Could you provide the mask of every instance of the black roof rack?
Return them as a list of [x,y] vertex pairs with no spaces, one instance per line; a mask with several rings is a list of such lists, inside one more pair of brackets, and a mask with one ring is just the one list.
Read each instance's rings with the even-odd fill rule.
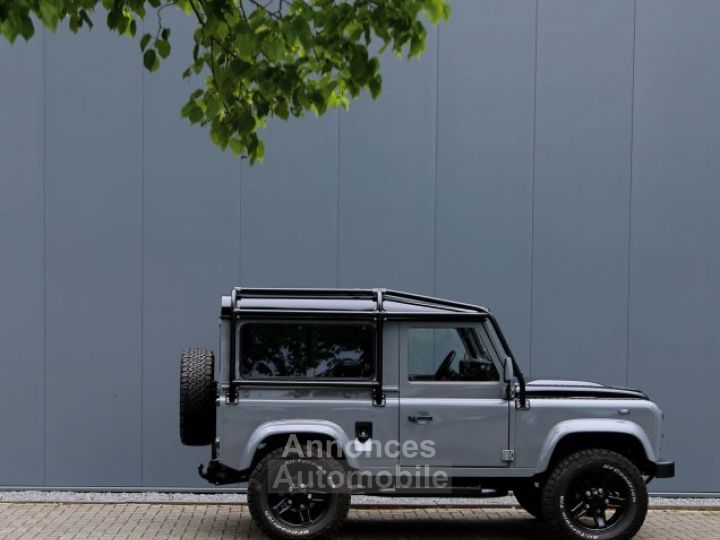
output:
[[[265,310],[274,311],[351,312],[396,314],[411,313],[419,315],[424,313],[456,315],[469,314],[489,314],[488,310],[479,306],[429,296],[382,288],[370,289],[288,288],[247,288],[237,287],[233,289],[228,308],[237,311],[254,311]],[[289,300],[284,306],[282,300]]]

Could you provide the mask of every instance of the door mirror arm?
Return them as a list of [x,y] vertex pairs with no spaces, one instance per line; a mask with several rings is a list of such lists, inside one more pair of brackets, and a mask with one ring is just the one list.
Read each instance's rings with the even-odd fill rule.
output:
[[526,382],[523,374],[515,362],[509,345],[496,319],[492,314],[489,313],[486,315],[489,320],[503,348],[508,354],[507,358],[513,366],[514,376],[517,378],[519,387],[519,401],[517,405],[519,409],[527,409],[528,407],[526,391]]
[[506,384],[506,399],[511,400],[515,398],[515,387],[514,366],[512,360],[508,355],[503,360],[502,364],[503,368],[503,379]]
[[514,383],[514,368],[512,359],[507,355],[503,361],[503,373],[504,381],[508,383]]

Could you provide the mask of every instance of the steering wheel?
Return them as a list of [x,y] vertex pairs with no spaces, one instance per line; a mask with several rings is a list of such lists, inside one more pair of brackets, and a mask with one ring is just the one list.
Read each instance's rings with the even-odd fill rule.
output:
[[456,350],[451,350],[446,356],[436,371],[434,376],[435,380],[442,380],[450,377],[451,374],[450,367],[456,355]]

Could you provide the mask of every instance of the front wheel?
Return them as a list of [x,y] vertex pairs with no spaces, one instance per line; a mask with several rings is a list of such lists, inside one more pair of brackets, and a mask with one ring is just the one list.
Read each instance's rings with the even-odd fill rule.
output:
[[312,456],[285,455],[285,449],[281,448],[270,453],[261,460],[252,472],[248,486],[248,504],[250,512],[255,522],[263,532],[275,539],[286,540],[299,537],[317,540],[334,537],[342,525],[349,509],[350,497],[345,471],[340,462],[334,458],[320,455]]
[[625,540],[633,537],[641,527],[647,514],[648,502],[647,488],[639,470],[632,462],[618,453],[602,449],[590,449],[577,452],[563,459],[551,473],[544,487],[542,497],[542,509],[545,520],[567,538],[590,540]]

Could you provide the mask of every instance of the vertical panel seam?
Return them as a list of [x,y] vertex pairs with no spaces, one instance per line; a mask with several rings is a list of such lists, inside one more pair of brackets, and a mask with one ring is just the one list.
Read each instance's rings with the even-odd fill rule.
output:
[[338,109],[337,116],[337,132],[336,136],[337,142],[337,150],[336,155],[337,159],[336,166],[336,285],[340,287],[340,259],[341,255],[340,246],[341,241],[340,228],[341,219],[340,214],[341,197],[340,194],[341,180],[340,182],[341,174],[341,110]]
[[633,192],[634,146],[635,112],[634,114],[635,100],[636,56],[637,26],[637,0],[634,0],[633,9],[633,33],[632,56],[632,75],[631,90],[630,113],[630,148],[629,155],[630,167],[628,201],[628,234],[627,257],[627,286],[626,309],[626,369],[625,384],[629,385],[630,359],[630,324],[631,302],[631,282],[632,228]]
[[528,365],[529,375],[532,376],[533,351],[534,304],[534,240],[535,218],[535,205],[536,161],[537,109],[538,63],[538,49],[539,35],[538,31],[539,23],[539,0],[536,0],[534,39],[535,38],[532,106],[533,112],[532,111],[531,176],[531,200],[530,223],[530,284],[529,291],[530,295],[529,304],[529,334]]
[[433,216],[434,222],[433,259],[433,294],[437,296],[437,278],[438,266],[437,262],[438,252],[438,194],[439,172],[439,99],[440,77],[440,40],[441,28],[438,24],[437,30],[436,45],[436,73],[435,126],[435,154],[434,189],[434,212]]
[[[238,229],[237,240],[238,247],[237,260],[237,272],[236,276],[237,282],[237,286],[245,286],[242,282],[243,276],[243,247],[244,243],[243,234],[244,229],[243,222],[243,211],[244,192],[243,188],[244,170],[244,164],[245,160],[241,158],[239,161],[238,170],[238,185],[237,192],[238,202],[237,207],[238,211],[237,222]],[[232,285],[234,288],[235,284]]]
[[237,270],[237,287],[244,287],[245,285],[242,281],[242,264],[243,256],[242,258],[243,250],[243,221],[242,223],[243,215],[243,200],[244,200],[242,187],[243,181],[243,162],[241,159],[238,169],[238,189],[237,193],[238,201],[238,220],[237,224],[238,230],[237,240],[238,246],[237,261],[238,265]]
[[145,344],[144,340],[145,288],[145,174],[146,163],[145,154],[145,70],[141,66],[141,105],[140,109],[141,121],[141,195],[140,237],[141,242],[140,251],[141,258],[140,263],[140,485],[144,487],[144,409],[145,405],[144,394]]
[[43,274],[42,293],[42,310],[43,314],[42,327],[42,350],[43,362],[42,366],[43,378],[42,384],[43,422],[43,447],[42,484],[47,487],[47,364],[47,339],[46,332],[47,326],[46,322],[47,318],[47,173],[47,139],[46,135],[47,129],[47,105],[46,101],[47,91],[47,31],[43,26],[42,43],[42,162],[42,171],[41,175],[42,187],[42,270]]

